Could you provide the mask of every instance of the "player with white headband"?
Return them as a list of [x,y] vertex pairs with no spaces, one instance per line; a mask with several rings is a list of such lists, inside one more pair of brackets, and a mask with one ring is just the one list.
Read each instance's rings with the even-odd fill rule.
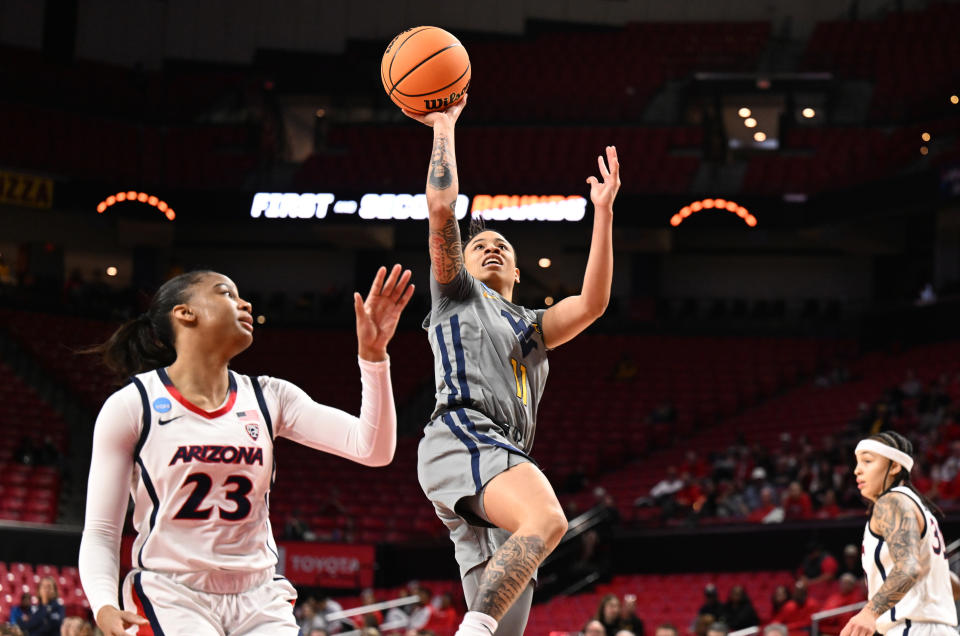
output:
[[896,432],[884,432],[860,441],[855,449],[856,467],[854,472],[861,495],[869,501],[870,516],[864,531],[862,563],[867,580],[869,599],[866,606],[847,623],[839,636],[871,636],[876,632],[890,636],[956,636],[958,619],[954,600],[960,593],[960,583],[950,571],[945,541],[932,510],[940,511],[913,487],[909,476],[914,464],[911,442]]

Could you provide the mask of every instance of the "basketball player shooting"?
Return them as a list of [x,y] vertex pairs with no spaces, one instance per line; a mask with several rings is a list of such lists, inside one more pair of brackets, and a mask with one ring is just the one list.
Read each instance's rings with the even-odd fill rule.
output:
[[603,314],[609,301],[613,263],[612,239],[613,203],[620,185],[618,156],[613,145],[597,160],[602,180],[587,178],[594,207],[593,234],[581,293],[566,298],[548,309],[533,310],[513,303],[514,288],[520,279],[515,250],[500,232],[481,230],[462,244],[454,209],[459,189],[454,140],[455,125],[467,102],[467,96],[440,113],[420,114],[405,110],[405,114],[433,129],[433,144],[426,189],[429,217],[432,311],[424,323],[434,354],[438,402],[418,450],[418,476],[422,488],[452,536],[468,609],[457,635],[522,635],[532,601],[533,581],[540,563],[557,546],[568,525],[550,483],[531,458],[538,404],[548,372],[547,351],[572,339]]

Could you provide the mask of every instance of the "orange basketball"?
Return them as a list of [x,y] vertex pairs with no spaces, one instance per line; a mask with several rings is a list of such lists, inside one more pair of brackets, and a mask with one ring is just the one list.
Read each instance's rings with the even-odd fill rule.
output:
[[443,109],[456,102],[466,93],[471,77],[469,57],[463,46],[455,36],[440,28],[428,26],[420,26],[402,32],[391,41],[383,56],[381,64],[381,77],[385,91],[394,103],[403,108],[422,114]]

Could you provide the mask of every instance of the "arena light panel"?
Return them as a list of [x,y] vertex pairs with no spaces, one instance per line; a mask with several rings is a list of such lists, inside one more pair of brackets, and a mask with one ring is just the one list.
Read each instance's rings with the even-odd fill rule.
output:
[[671,217],[670,221],[670,225],[677,228],[681,223],[695,213],[705,210],[723,210],[734,214],[741,218],[747,226],[752,228],[757,226],[757,219],[744,207],[733,201],[720,198],[710,198],[696,201],[695,201],[684,207]]
[[143,203],[155,208],[165,216],[168,220],[173,221],[176,217],[175,211],[164,201],[153,195],[147,193],[130,190],[128,191],[122,191],[109,196],[97,205],[97,213],[102,214],[110,207],[118,203],[129,201]]

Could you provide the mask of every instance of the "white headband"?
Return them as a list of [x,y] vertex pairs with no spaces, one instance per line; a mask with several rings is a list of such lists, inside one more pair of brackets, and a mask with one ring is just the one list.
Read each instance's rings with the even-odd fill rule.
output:
[[909,474],[914,464],[914,460],[907,454],[890,446],[873,439],[864,439],[859,442],[854,452],[868,451],[889,459],[900,464]]

